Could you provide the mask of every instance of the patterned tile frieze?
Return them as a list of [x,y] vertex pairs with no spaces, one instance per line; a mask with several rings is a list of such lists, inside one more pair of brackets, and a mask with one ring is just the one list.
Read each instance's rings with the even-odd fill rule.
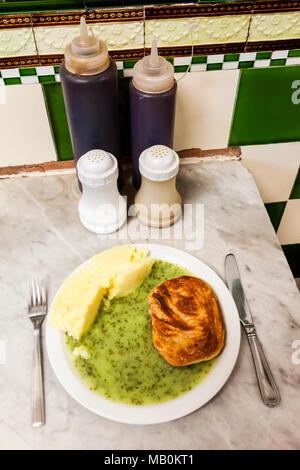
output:
[[34,40],[33,32],[31,28],[21,28],[17,29],[6,29],[0,30],[0,58],[8,57],[21,56],[25,56],[37,54],[37,52]]
[[[236,15],[237,16],[202,17],[198,18],[194,17],[187,19],[157,20],[146,20],[145,27],[145,43],[146,47],[150,46],[153,39],[157,40],[159,46],[177,45],[181,46],[191,44],[204,44],[245,42],[247,38],[248,28],[249,27],[250,15]],[[193,28],[193,34],[190,30],[191,24]]]
[[276,40],[284,39],[299,38],[300,32],[300,11],[297,12],[285,13],[253,15],[249,35],[249,41],[261,41],[277,39]]
[[[105,41],[109,50],[130,49],[142,48],[144,44],[143,23],[138,21],[133,22],[107,23],[88,24],[89,28],[95,36]],[[74,37],[79,36],[79,25],[72,26],[58,26],[34,28],[35,38],[39,55],[52,54],[63,54],[66,45],[70,43]]]

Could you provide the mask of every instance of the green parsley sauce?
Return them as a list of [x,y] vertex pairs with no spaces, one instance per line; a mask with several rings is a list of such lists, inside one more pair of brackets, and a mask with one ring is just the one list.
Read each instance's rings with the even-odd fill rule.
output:
[[[72,360],[82,379],[90,389],[113,401],[136,405],[147,405],[161,403],[175,398],[189,391],[201,382],[207,375],[215,363],[216,359],[184,367],[174,367],[166,362],[153,345],[149,311],[148,306],[148,296],[152,289],[162,281],[183,275],[192,275],[187,270],[179,266],[163,261],[156,261],[150,274],[140,286],[128,295],[102,303],[97,317],[91,328],[79,341],[66,334],[66,344],[71,353],[75,350],[72,356]],[[84,352],[76,355],[76,351]]]

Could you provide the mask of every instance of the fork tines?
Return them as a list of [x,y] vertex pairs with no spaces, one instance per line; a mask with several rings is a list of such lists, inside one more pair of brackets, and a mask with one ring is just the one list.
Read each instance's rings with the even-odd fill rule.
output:
[[43,284],[39,279],[37,276],[32,276],[30,280],[29,281],[29,301],[28,306],[29,312],[36,308],[45,308],[46,306],[46,292]]

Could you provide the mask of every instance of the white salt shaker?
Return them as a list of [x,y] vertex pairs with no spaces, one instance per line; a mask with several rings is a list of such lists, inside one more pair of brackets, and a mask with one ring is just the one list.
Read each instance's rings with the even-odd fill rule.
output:
[[78,178],[82,185],[82,195],[78,206],[80,219],[83,225],[89,230],[98,234],[108,234],[116,231],[125,223],[127,215],[127,211],[125,198],[121,196],[117,188],[118,168],[117,159],[111,154],[102,150],[95,149],[88,152],[79,158],[77,165],[77,170]]

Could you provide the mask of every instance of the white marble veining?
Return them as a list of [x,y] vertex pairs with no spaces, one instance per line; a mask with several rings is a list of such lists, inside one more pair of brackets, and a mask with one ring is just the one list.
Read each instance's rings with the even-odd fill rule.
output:
[[[84,260],[102,250],[119,242],[105,237],[98,237],[86,231],[78,221],[77,206],[78,198],[74,175],[52,176],[33,176],[0,181],[0,251],[1,305],[0,328],[0,448],[26,449],[296,449],[300,447],[299,423],[300,405],[300,365],[292,362],[292,343],[300,338],[300,296],[252,177],[239,161],[181,166],[178,185],[185,201],[204,204],[205,223],[204,245],[192,253],[214,268],[219,275],[224,278],[224,257],[231,250],[237,255],[247,296],[256,322],[258,332],[281,392],[282,402],[278,408],[270,409],[263,405],[259,393],[249,348],[244,335],[238,361],[230,379],[214,399],[201,409],[177,421],[164,424],[140,427],[120,424],[103,419],[86,410],[70,398],[56,379],[44,351],[44,363],[46,406],[46,426],[36,429],[30,427],[30,417],[32,342],[32,326],[27,317],[27,281],[30,274],[39,273],[48,279],[50,299],[66,275]],[[185,248],[185,240],[154,240],[181,248]]]

